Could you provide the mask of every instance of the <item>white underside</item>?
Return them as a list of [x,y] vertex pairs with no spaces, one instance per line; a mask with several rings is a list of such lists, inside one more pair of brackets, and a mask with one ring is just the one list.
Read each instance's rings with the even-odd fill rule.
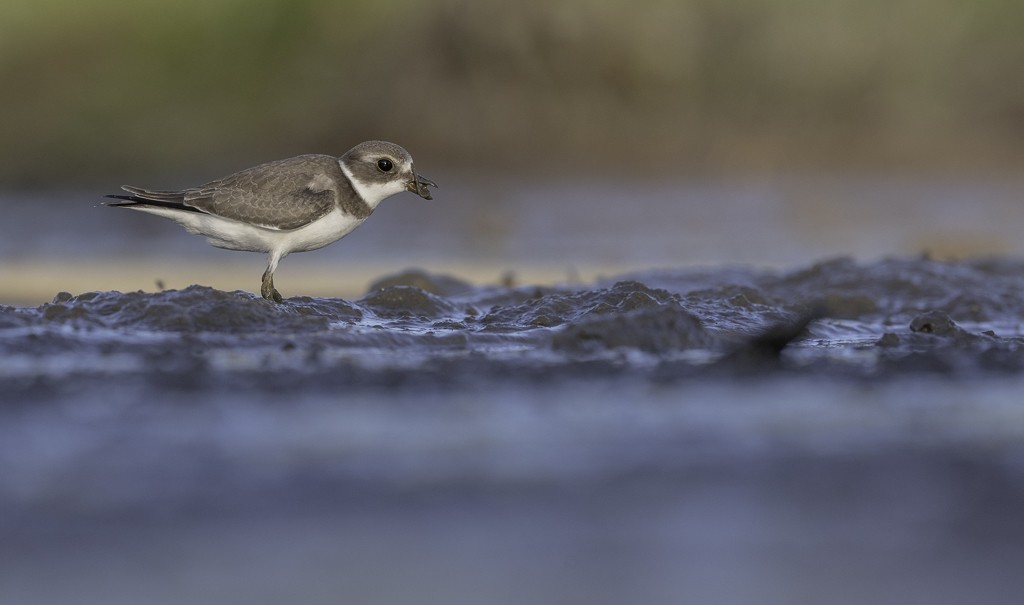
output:
[[338,209],[305,226],[290,230],[278,230],[260,227],[204,213],[157,207],[128,206],[133,209],[165,217],[176,221],[191,233],[204,236],[211,245],[224,249],[271,253],[279,259],[290,253],[319,249],[345,236],[365,221],[343,213]]

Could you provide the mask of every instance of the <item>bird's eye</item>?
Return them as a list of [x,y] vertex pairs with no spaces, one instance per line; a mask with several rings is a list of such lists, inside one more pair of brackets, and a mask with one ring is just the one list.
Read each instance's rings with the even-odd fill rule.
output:
[[380,170],[384,172],[390,172],[393,168],[393,163],[390,159],[383,158],[377,161],[377,165]]

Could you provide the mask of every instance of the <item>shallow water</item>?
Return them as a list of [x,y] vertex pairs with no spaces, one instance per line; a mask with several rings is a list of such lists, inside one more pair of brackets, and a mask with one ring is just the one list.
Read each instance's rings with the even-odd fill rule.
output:
[[1024,586],[1019,570],[1024,560],[1024,262],[1006,258],[953,262],[903,257],[869,262],[837,259],[788,270],[744,268],[643,270],[583,285],[477,287],[454,277],[411,271],[384,278],[355,300],[293,296],[280,306],[248,294],[197,286],[160,292],[62,294],[38,307],[0,307],[0,513],[0,602],[270,603],[405,602],[414,603],[675,603],[682,597],[724,603],[1011,602]]

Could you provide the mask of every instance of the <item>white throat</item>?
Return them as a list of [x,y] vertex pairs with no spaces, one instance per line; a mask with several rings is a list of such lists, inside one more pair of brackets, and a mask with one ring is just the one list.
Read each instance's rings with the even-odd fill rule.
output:
[[357,179],[347,167],[342,160],[338,159],[339,166],[352,185],[356,193],[368,204],[371,209],[375,209],[380,202],[389,197],[405,190],[405,184],[399,179],[393,180],[383,183],[366,183]]

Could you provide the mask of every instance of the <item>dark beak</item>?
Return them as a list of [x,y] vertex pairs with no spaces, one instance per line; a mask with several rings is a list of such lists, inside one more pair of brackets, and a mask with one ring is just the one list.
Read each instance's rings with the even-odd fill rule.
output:
[[414,173],[414,180],[410,181],[406,184],[406,190],[415,193],[424,199],[431,200],[432,197],[428,189],[428,186],[438,187],[435,183],[426,177]]

